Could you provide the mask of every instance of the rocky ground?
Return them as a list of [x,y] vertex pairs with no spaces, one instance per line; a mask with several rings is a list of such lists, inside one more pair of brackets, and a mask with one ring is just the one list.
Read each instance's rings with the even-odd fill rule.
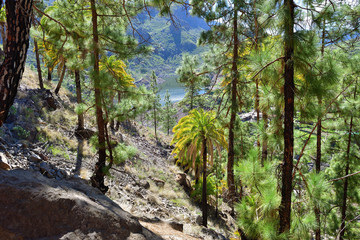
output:
[[[106,196],[123,209],[137,218],[143,226],[165,239],[227,239],[232,236],[236,229],[234,221],[230,215],[230,210],[225,203],[220,208],[220,217],[215,220],[213,212],[209,222],[209,228],[204,228],[199,225],[201,221],[201,212],[197,204],[191,201],[186,191],[190,191],[190,180],[174,163],[171,153],[171,148],[168,144],[169,138],[162,134],[158,142],[154,140],[152,130],[135,123],[130,124],[123,124],[121,130],[113,133],[115,139],[119,142],[124,142],[137,148],[137,155],[120,166],[115,166],[111,171],[111,177],[107,178],[106,183],[110,188]],[[39,173],[54,182],[69,181],[73,179],[83,179],[86,183],[91,175],[96,161],[96,151],[92,149],[88,141],[77,139],[74,132],[76,124],[72,95],[63,90],[60,92],[60,96],[54,96],[49,90],[38,90],[31,83],[36,81],[28,70],[20,86],[18,96],[10,112],[8,120],[0,129],[0,168],[8,170],[25,169],[33,173]],[[94,123],[92,117],[87,117],[87,128],[91,130]]]

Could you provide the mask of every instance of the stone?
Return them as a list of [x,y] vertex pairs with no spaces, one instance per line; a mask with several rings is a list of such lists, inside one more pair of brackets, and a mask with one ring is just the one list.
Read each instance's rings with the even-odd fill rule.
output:
[[51,167],[45,162],[40,162],[39,167],[42,174],[44,174],[48,172],[50,172]]
[[152,179],[156,185],[156,186],[160,187],[164,187],[165,183],[163,180],[155,178],[152,178]]
[[9,162],[5,155],[5,154],[0,152],[0,169],[5,170],[9,170],[11,169],[11,165],[10,167]]
[[202,216],[198,215],[197,215],[195,220],[196,224],[201,225],[202,225]]
[[140,186],[146,189],[149,189],[150,187],[150,185],[148,181],[143,180],[142,179],[139,183]]
[[28,160],[32,162],[37,163],[41,162],[43,159],[38,155],[34,153],[30,153],[32,154],[28,157]]
[[[144,228],[135,217],[121,209],[116,203],[96,189],[88,185],[85,181],[75,178],[67,180],[65,179],[58,181],[51,179],[45,177],[38,172],[20,169],[8,171],[0,171],[0,204],[1,208],[0,221],[0,239],[94,239],[107,239],[111,240],[126,239],[133,234],[134,238],[128,238],[135,240],[137,239],[142,240],[141,235],[145,235],[147,239],[159,239],[156,235]],[[33,223],[36,218],[36,224]]]
[[169,222],[168,221],[168,225],[175,230],[182,232],[183,232],[183,224],[173,221]]
[[185,173],[177,173],[176,177],[175,178],[176,182],[178,182],[183,188],[185,192],[189,195],[191,193],[192,189],[190,180]]

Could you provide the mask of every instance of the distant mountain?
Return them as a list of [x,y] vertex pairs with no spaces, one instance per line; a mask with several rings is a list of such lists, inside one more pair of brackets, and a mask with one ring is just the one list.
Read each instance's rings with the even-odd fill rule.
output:
[[137,37],[140,42],[144,39],[148,41],[144,44],[149,44],[154,48],[154,52],[148,56],[140,56],[130,61],[129,67],[133,75],[138,83],[146,83],[153,69],[161,82],[172,80],[176,77],[175,70],[180,65],[183,53],[188,53],[193,55],[202,53],[205,49],[202,47],[197,47],[197,41],[202,31],[209,29],[205,21],[197,17],[191,16],[185,9],[180,6],[178,6],[173,9],[173,21],[168,17],[162,17],[156,15],[159,13],[155,10],[150,10],[151,20],[148,13],[144,12],[138,15],[137,31],[142,35]]

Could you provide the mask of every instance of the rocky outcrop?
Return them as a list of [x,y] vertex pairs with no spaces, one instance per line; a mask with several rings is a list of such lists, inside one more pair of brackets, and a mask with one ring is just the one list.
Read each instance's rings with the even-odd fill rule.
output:
[[136,218],[121,209],[118,205],[95,189],[91,187],[83,180],[78,178],[58,180],[46,178],[38,172],[27,170],[18,169],[10,171],[0,170],[0,239],[130,239],[161,239],[161,238],[142,227]]

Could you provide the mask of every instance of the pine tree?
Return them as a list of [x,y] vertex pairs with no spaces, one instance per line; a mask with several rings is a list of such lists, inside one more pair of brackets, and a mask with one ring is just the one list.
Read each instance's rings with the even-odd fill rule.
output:
[[[18,85],[23,73],[29,44],[30,28],[31,24],[32,8],[33,0],[20,0],[15,2],[11,1],[5,1],[6,10],[7,30],[6,42],[5,57],[0,69],[0,95],[2,96],[0,102],[0,126],[3,124],[7,117],[10,108],[16,96]],[[20,51],[18,46],[22,46]]]
[[158,128],[159,119],[161,115],[161,106],[160,101],[159,90],[157,82],[157,77],[154,71],[153,70],[151,75],[150,82],[150,90],[152,95],[151,96],[151,102],[152,108],[151,106],[152,111],[151,118],[152,119],[155,132],[155,139],[158,140],[157,130]]
[[189,111],[190,109],[190,111],[195,108],[196,100],[198,96],[198,92],[205,86],[206,82],[206,78],[201,74],[200,73],[199,68],[198,70],[200,64],[199,63],[198,58],[195,56],[191,56],[187,54],[183,54],[182,61],[181,65],[176,71],[179,77],[177,81],[183,84],[186,90],[186,94],[183,100],[184,102],[188,100],[190,101]]
[[164,96],[164,105],[162,108],[162,112],[163,112],[161,120],[163,128],[167,133],[168,136],[170,134],[170,130],[173,128],[176,123],[176,115],[177,111],[170,99],[170,95],[168,90],[167,90]]

